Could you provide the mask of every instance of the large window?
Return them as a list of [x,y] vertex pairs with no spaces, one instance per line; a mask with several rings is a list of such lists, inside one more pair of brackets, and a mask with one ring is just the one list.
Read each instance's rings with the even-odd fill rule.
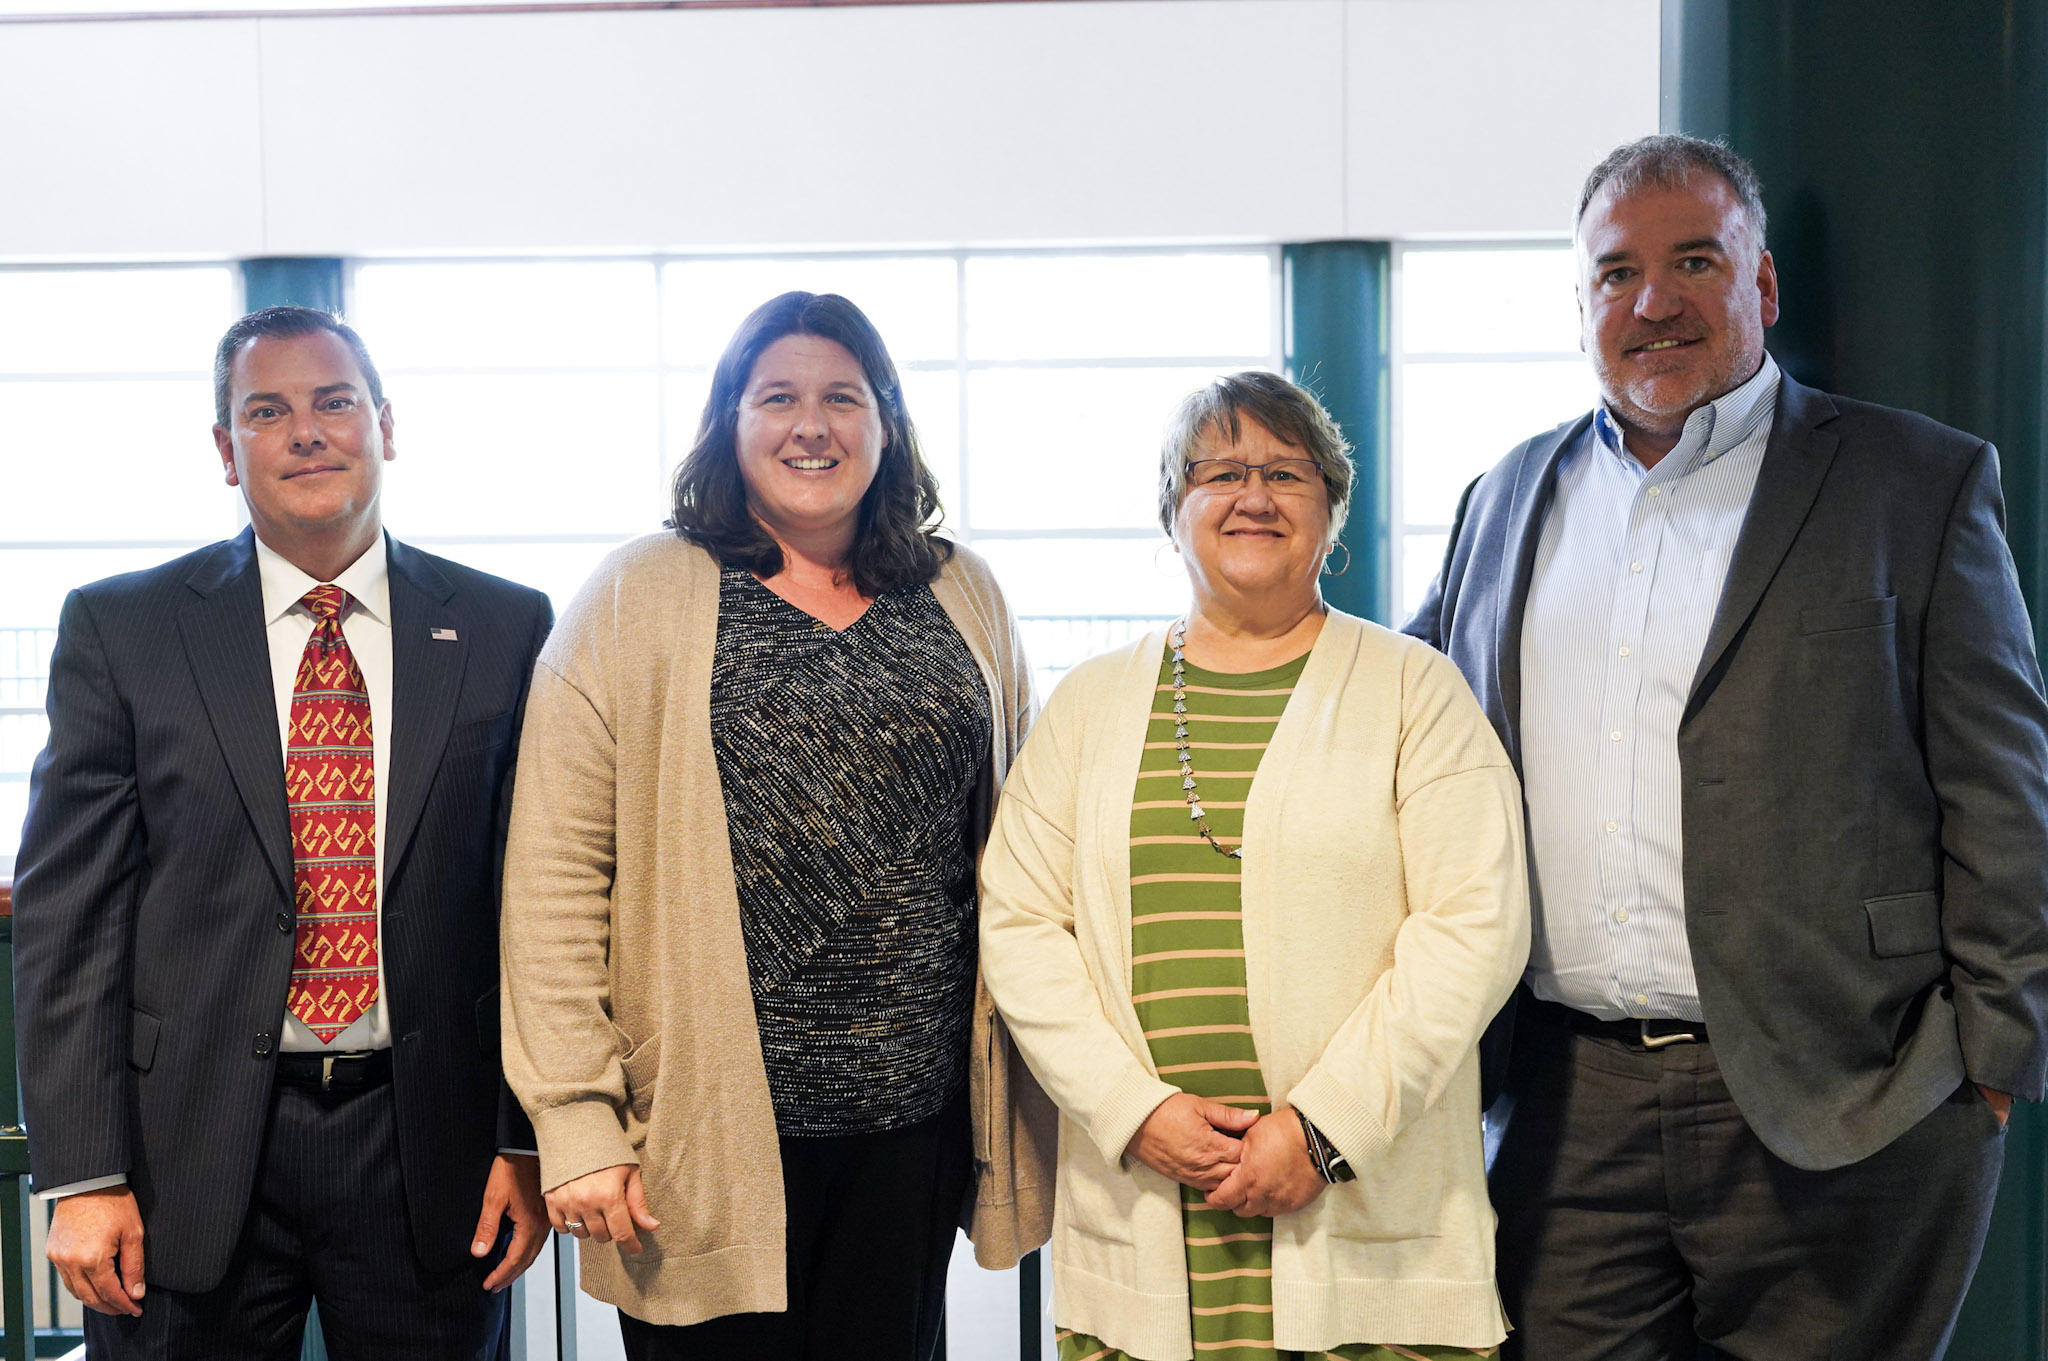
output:
[[[545,589],[561,608],[605,552],[663,522],[673,466],[693,441],[714,360],[739,321],[762,300],[791,288],[845,293],[872,316],[903,371],[907,401],[943,490],[949,531],[990,558],[1023,622],[1042,691],[1069,665],[1180,609],[1185,585],[1154,519],[1152,489],[1159,434],[1175,400],[1220,371],[1278,365],[1277,252],[1240,249],[900,253],[762,257],[356,262],[348,273],[349,314],[373,349],[395,409],[397,459],[386,481],[386,519],[396,533],[430,549]],[[211,350],[240,302],[234,267],[204,265],[0,269],[0,576],[0,875],[11,869],[32,760],[44,741],[43,681],[62,597],[71,587],[230,535],[244,522],[239,495],[223,483],[209,435]]]
[[1459,497],[1466,486],[1524,439],[1589,409],[1597,395],[1591,371],[1579,349],[1572,248],[1566,243],[1534,243],[1525,245],[1412,245],[1397,250],[1394,442],[1396,613],[1403,620],[1416,608],[1440,568]]
[[1276,252],[1253,250],[958,253],[526,262],[368,261],[353,268],[351,315],[377,354],[394,407],[400,458],[387,487],[387,520],[412,542],[548,590],[560,608],[604,553],[627,537],[656,530],[667,512],[669,478],[697,430],[713,363],[739,321],[760,302],[791,288],[848,295],[874,319],[903,374],[907,402],[943,492],[948,530],[991,560],[1021,618],[1043,687],[1075,661],[1180,608],[1185,583],[1164,547],[1152,502],[1159,434],[1175,401],[1219,372],[1278,364]]
[[234,533],[241,521],[239,496],[225,486],[210,436],[212,401],[209,368],[214,345],[236,311],[237,283],[231,266],[0,269],[0,475],[0,878],[10,871],[27,799],[29,768],[45,741],[44,680],[62,599],[77,584],[163,561],[176,553]]

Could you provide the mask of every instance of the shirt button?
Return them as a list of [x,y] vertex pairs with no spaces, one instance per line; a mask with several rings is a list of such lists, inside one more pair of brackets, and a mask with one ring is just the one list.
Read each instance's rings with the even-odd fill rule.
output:
[[1622,738],[1622,733],[1619,731],[1614,731],[1610,733],[1610,740],[1612,741],[1619,742]]
[[[1624,908],[1617,908],[1613,914],[1614,920],[1618,923],[1624,923],[1628,921],[1629,917],[1628,911]],[[1643,999],[1639,996],[1639,1002]]]
[[1646,1007],[1648,1003],[1648,999],[1645,994],[1639,993],[1635,997],[1635,1002],[1638,1007]]
[[1605,830],[1610,833],[1618,832],[1618,821],[1610,820],[1605,823]]
[[1626,644],[1619,647],[1619,655],[1623,657],[1627,657],[1632,655],[1632,648]]
[[270,1054],[274,1046],[274,1040],[272,1035],[268,1033],[259,1033],[254,1037],[253,1046],[254,1054],[260,1058]]
[[1653,498],[1658,497],[1661,492],[1661,488],[1653,487],[1649,489],[1648,495]]

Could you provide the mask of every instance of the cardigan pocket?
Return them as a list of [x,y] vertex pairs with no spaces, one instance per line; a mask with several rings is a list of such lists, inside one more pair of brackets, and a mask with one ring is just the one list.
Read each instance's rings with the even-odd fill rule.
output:
[[[659,1065],[659,1047],[655,1037],[631,1045],[620,1057],[624,1076],[628,1111],[637,1122],[644,1124],[649,1118]],[[620,1036],[622,1043],[630,1041],[622,1030]]]
[[1058,1135],[1060,1147],[1055,1184],[1056,1214],[1067,1237],[1080,1241],[1081,1255],[1099,1261],[1105,1251],[1112,1259],[1130,1254],[1135,1246],[1134,1225],[1145,1192],[1135,1172],[1119,1165],[1106,1165],[1080,1125],[1062,1115]]
[[1442,1234],[1447,1201],[1469,1187],[1458,1186],[1457,1168],[1469,1142],[1472,1165],[1480,1165],[1477,1134],[1462,1140],[1444,1120],[1450,1108],[1464,1103],[1442,1102],[1412,1123],[1379,1157],[1370,1159],[1355,1181],[1326,1187],[1322,1197],[1341,1209],[1341,1236],[1355,1241],[1386,1242],[1434,1238]]

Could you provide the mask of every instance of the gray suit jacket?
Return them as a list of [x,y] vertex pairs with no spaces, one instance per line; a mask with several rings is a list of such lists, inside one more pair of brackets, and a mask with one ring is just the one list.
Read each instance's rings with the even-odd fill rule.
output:
[[[1800,1167],[1825,1170],[1881,1149],[1969,1079],[2038,1101],[2048,1059],[2048,723],[2029,622],[2006,541],[1996,451],[1987,443],[1917,415],[1827,395],[1786,378],[1757,484],[1679,729],[1687,935],[1716,1056],[1739,1108],[1772,1152]],[[1524,443],[1467,491],[1440,577],[1406,629],[1459,663],[1519,769],[1521,623],[1538,539],[1562,454],[1585,431],[1590,415]]]

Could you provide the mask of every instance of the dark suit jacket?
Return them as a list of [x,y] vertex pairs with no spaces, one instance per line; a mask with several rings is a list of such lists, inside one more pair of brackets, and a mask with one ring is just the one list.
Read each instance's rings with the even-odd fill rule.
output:
[[[2048,1059],[2048,717],[2028,619],[2006,542],[1996,452],[1989,444],[1916,415],[1827,395],[1786,379],[1749,510],[1679,729],[1686,927],[1706,1021],[1732,1096],[1764,1142],[1789,1163],[1818,1170],[1858,1160],[1883,1147],[1969,1079],[2038,1101]],[[1519,769],[1521,625],[1539,533],[1555,488],[1558,459],[1585,431],[1590,415],[1524,443],[1468,490],[1441,576],[1406,630],[1448,652],[1464,671]]]
[[[34,768],[30,808],[18,857],[14,925],[19,1057],[35,1182],[51,1187],[125,1171],[144,1215],[149,1282],[185,1292],[212,1288],[228,1265],[256,1173],[294,950],[293,866],[279,731],[252,533],[153,568],[73,591],[62,614],[49,685],[50,739]],[[388,986],[399,1148],[419,1255],[435,1271],[464,1263],[495,1149],[533,1145],[501,1082],[496,984],[499,876],[517,733],[532,666],[552,620],[545,596],[390,541],[393,676],[385,851],[381,952]]]

